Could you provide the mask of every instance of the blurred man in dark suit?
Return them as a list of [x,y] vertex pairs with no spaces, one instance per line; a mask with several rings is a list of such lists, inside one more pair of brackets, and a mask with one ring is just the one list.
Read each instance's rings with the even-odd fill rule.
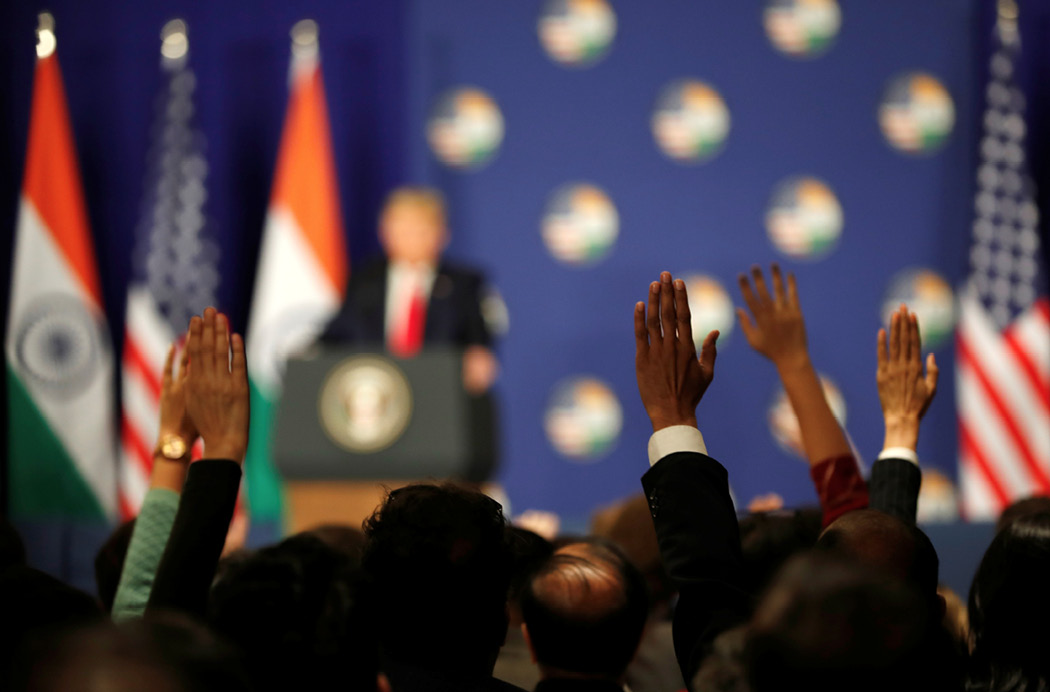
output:
[[472,393],[482,393],[490,387],[498,372],[498,364],[490,348],[492,341],[481,310],[483,279],[479,272],[443,261],[441,255],[449,241],[444,200],[438,191],[421,187],[401,187],[390,194],[380,215],[379,236],[386,256],[352,272],[343,306],[326,328],[322,341],[329,343],[351,343],[374,346],[383,345],[393,354],[402,357],[412,357],[426,345],[450,345],[464,348],[463,380],[465,388]]

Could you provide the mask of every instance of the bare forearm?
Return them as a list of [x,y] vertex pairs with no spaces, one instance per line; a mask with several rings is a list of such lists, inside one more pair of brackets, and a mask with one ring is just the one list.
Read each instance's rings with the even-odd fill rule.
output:
[[851,454],[851,447],[840,425],[827,402],[820,379],[807,356],[790,362],[778,363],[778,372],[785,391],[798,419],[803,446],[808,462],[813,465],[832,457]]

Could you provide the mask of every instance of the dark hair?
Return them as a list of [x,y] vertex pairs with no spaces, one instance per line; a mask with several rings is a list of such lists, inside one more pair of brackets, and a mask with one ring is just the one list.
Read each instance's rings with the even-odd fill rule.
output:
[[613,545],[597,539],[562,548],[541,565],[528,581],[520,596],[522,612],[534,653],[540,664],[570,672],[617,679],[622,676],[638,647],[648,614],[648,598],[643,574]]
[[820,537],[817,545],[820,549],[838,553],[906,581],[928,600],[935,600],[938,581],[939,559],[930,539],[921,529],[898,518],[875,509],[863,509],[847,513],[831,524]]
[[743,562],[743,586],[750,593],[758,595],[764,591],[777,572],[790,557],[813,548],[820,536],[822,517],[820,510],[815,508],[803,508],[788,512],[756,512],[743,517],[739,523],[739,528]]
[[124,563],[129,547],[136,520],[132,518],[116,527],[104,544],[100,548],[94,560],[94,572],[97,591],[100,600],[106,612],[111,612],[115,596],[119,585]]
[[375,606],[383,613],[375,622],[382,653],[390,659],[445,674],[461,677],[489,676],[506,635],[507,621],[506,605],[513,557],[505,539],[506,524],[499,503],[478,492],[453,485],[416,484],[392,491],[364,526],[368,541],[361,559]]
[[968,687],[975,690],[1032,692],[1050,690],[1050,587],[1050,512],[1021,517],[1010,523],[997,534],[984,555],[973,580],[969,601],[969,618],[973,645]]
[[378,666],[376,649],[372,640],[370,618],[361,592],[359,574],[348,556],[330,547],[314,535],[298,534],[228,565],[222,576],[213,586],[209,606],[209,621],[216,631],[239,648],[256,690],[280,690],[296,688],[325,689],[338,680],[342,687],[357,690],[374,689]]
[[21,646],[60,630],[103,620],[103,615],[95,599],[82,591],[75,589],[40,571],[26,566],[14,566],[0,572],[0,684],[7,679],[11,663],[17,657],[16,650]]
[[791,559],[760,603],[753,618],[745,655],[752,688],[757,692],[800,688],[814,692],[841,690],[846,679],[850,690],[924,689],[930,678],[916,672],[923,669],[924,643],[929,625],[929,611],[923,607],[923,599],[907,584],[840,557],[818,551]]
[[1013,522],[1021,518],[1035,514],[1050,512],[1050,497],[1043,495],[1035,495],[1017,500],[1003,510],[996,524],[996,532],[1000,531]]
[[507,542],[512,558],[512,575],[509,596],[510,600],[516,600],[529,579],[538,567],[554,553],[554,546],[550,541],[529,530],[515,526],[508,526],[506,533]]

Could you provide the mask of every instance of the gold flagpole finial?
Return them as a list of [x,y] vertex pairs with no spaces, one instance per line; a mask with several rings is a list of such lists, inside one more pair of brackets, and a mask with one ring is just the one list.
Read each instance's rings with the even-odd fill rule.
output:
[[48,57],[54,53],[56,48],[57,43],[54,31],[55,22],[53,16],[48,12],[42,12],[38,16],[37,40],[36,51],[39,59]]
[[309,19],[303,19],[295,24],[292,28],[291,32],[293,54],[297,57],[315,57],[318,51],[318,39],[319,29],[316,21]]
[[161,54],[165,60],[176,61],[183,59],[188,53],[188,36],[186,22],[177,18],[167,22],[161,30]]

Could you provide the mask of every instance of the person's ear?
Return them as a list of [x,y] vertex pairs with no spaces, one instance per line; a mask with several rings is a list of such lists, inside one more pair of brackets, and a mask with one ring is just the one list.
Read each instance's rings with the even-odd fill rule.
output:
[[392,688],[388,679],[383,673],[378,673],[376,681],[376,692],[392,692]]
[[531,639],[526,623],[522,623],[521,628],[522,634],[530,653],[532,661],[535,665],[538,661]]

